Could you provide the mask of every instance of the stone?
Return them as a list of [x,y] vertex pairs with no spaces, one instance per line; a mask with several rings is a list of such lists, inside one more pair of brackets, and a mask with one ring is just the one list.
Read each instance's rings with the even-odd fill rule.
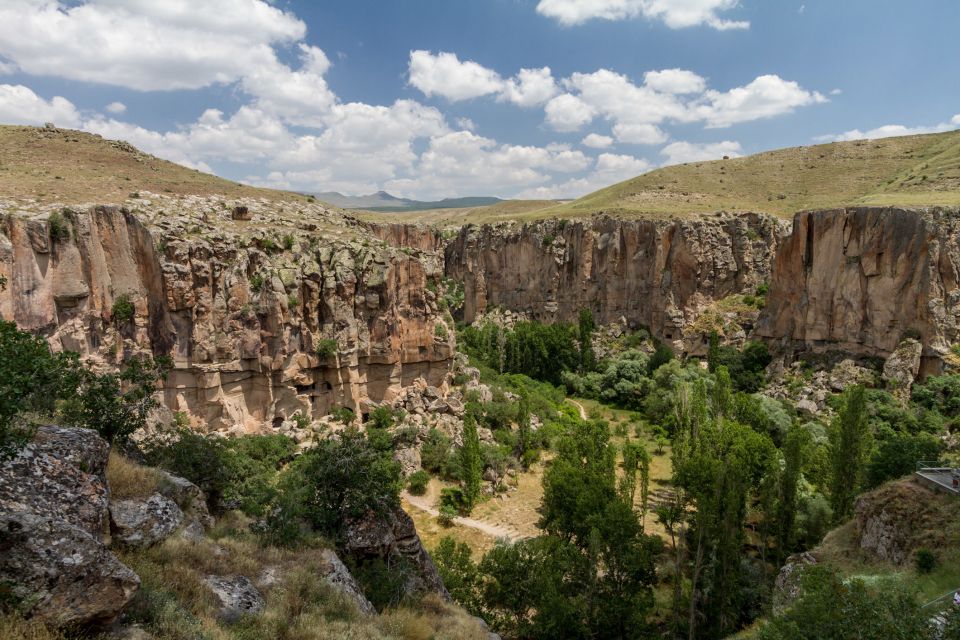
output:
[[402,475],[406,477],[414,473],[422,468],[421,457],[420,450],[416,447],[407,447],[394,450],[393,458],[399,463]]
[[412,520],[401,508],[397,507],[391,512],[384,514],[370,513],[363,517],[348,524],[344,537],[343,551],[360,559],[371,558],[379,558],[384,560],[403,559],[409,561],[414,570],[408,575],[404,588],[407,595],[429,592],[435,593],[449,602],[450,596],[429,554],[423,546]]
[[347,597],[356,607],[361,614],[370,615],[376,614],[376,609],[365,596],[360,586],[334,551],[327,549],[322,552],[323,563],[319,570],[323,580]]
[[111,502],[109,507],[113,539],[126,546],[144,548],[155,545],[169,537],[184,523],[185,517],[177,503],[161,494],[157,493],[144,500],[130,499]]
[[887,387],[895,397],[905,403],[909,398],[911,388],[920,370],[923,345],[915,339],[907,338],[901,342],[885,362],[883,369],[882,377]]
[[787,608],[801,595],[800,578],[803,569],[818,563],[817,558],[808,552],[801,552],[788,557],[784,565],[779,571],[774,586],[774,612],[780,612]]
[[42,618],[58,626],[105,627],[114,621],[137,592],[140,582],[138,576],[121,562],[96,538],[87,531],[66,521],[33,512],[0,512],[0,582],[12,585],[12,595],[27,605],[26,614]]
[[237,623],[243,616],[257,615],[265,609],[266,603],[263,597],[252,582],[244,576],[218,576],[212,575],[205,578],[205,583],[215,595],[220,603],[220,610],[217,615],[221,620],[229,624]]

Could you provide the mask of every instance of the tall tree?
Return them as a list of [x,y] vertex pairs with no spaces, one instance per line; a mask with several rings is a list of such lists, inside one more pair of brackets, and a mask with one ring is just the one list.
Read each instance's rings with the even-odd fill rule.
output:
[[592,312],[588,309],[582,309],[579,314],[578,332],[580,352],[580,367],[582,372],[592,371],[596,366],[596,360],[592,345],[592,336],[596,327]]
[[462,487],[467,509],[471,510],[479,497],[482,478],[483,465],[476,419],[469,411],[464,419],[463,436],[463,444],[459,451],[461,475]]
[[852,515],[854,500],[863,483],[865,467],[871,444],[865,390],[863,386],[858,385],[849,388],[844,392],[842,405],[829,430],[831,473],[829,485],[830,489],[831,504],[836,522],[840,522]]

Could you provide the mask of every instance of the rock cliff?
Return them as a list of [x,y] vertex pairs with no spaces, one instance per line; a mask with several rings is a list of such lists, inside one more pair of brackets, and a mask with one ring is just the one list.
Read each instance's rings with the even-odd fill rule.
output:
[[[391,399],[418,377],[435,386],[442,386],[453,352],[452,331],[448,331],[428,283],[442,276],[440,259],[418,259],[415,250],[400,251],[377,239],[361,223],[316,204],[134,194],[124,207],[94,206],[54,212],[7,207],[8,214],[0,224],[0,275],[7,277],[7,288],[0,292],[0,316],[47,337],[55,349],[73,350],[106,366],[137,352],[171,356],[175,366],[163,389],[165,405],[212,429],[246,431],[281,422],[299,413],[316,419],[338,405],[365,412],[371,404]],[[134,312],[123,313],[128,301]]]
[[766,308],[758,323],[757,336],[806,349],[829,349],[853,354],[888,357],[906,337],[916,339],[922,344],[921,374],[938,371],[942,357],[960,337],[960,209],[856,208],[798,213],[794,219],[792,234],[785,240],[776,255]]
[[548,220],[522,225],[465,226],[446,248],[446,275],[465,284],[464,319],[469,322],[492,306],[526,313],[531,319],[547,321],[574,321],[581,308],[590,309],[599,323],[618,322],[622,317],[633,326],[644,325],[665,340],[679,339],[686,324],[710,301],[754,288],[769,279],[772,260],[788,228],[780,221],[768,216],[720,214],[687,220],[620,220],[605,216],[578,221]]

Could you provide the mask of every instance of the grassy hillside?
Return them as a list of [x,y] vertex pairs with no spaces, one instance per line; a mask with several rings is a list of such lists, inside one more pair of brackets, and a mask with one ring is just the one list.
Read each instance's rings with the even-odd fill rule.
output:
[[611,213],[667,215],[710,212],[722,209],[759,211],[788,216],[799,210],[858,204],[892,204],[913,205],[960,204],[960,130],[948,133],[835,143],[770,151],[742,158],[678,165],[653,171],[543,212],[553,215],[574,216],[603,211]]
[[33,199],[42,202],[80,203],[89,202],[107,203],[122,202],[133,192],[140,190],[177,195],[195,195],[222,194],[228,197],[265,197],[272,200],[303,199],[303,196],[279,191],[253,188],[178,165],[141,152],[128,143],[103,139],[98,136],[72,130],[0,125],[0,197]]

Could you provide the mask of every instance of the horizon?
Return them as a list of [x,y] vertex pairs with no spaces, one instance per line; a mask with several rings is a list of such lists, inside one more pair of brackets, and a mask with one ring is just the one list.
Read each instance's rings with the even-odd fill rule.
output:
[[[246,184],[304,192],[335,192],[357,197],[383,191],[400,198],[429,201],[467,197],[571,199],[663,166],[830,141],[947,131],[960,127],[960,87],[942,81],[960,50],[949,29],[960,20],[960,6],[928,1],[923,9],[858,0],[838,6],[825,2],[760,3],[756,0],[695,0],[684,5],[608,0],[507,0],[453,5],[425,0],[393,6],[366,0],[346,6],[254,0],[220,0],[197,8],[179,0],[157,8],[146,2],[12,0],[0,9],[0,123],[43,125],[44,121],[128,141],[146,152]],[[784,42],[815,42],[814,49],[785,46]],[[890,77],[897,77],[897,92],[889,91]]]

